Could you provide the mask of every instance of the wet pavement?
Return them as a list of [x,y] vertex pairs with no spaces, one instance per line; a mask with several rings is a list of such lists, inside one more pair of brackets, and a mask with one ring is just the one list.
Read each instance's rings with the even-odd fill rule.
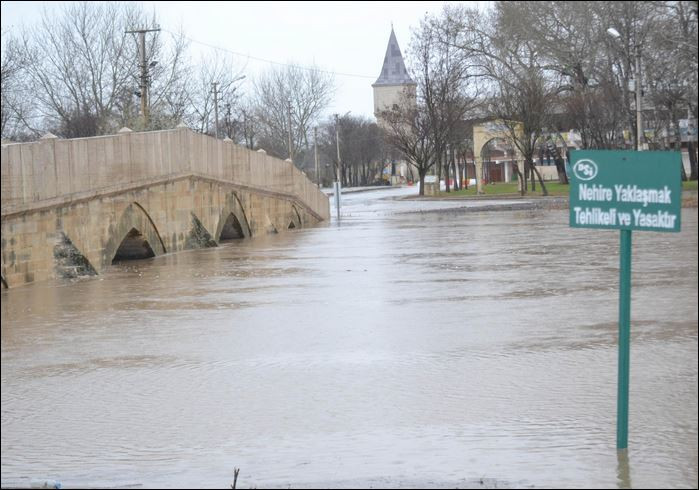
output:
[[618,459],[615,448],[618,264],[618,232],[569,229],[567,210],[464,212],[474,202],[399,200],[416,189],[406,188],[343,195],[343,220],[327,225],[118,265],[94,279],[38,283],[2,292],[2,486],[25,485],[32,478],[55,478],[65,486],[228,487],[239,466],[238,488],[291,487],[698,487],[697,379],[697,208],[683,210],[681,233],[634,233],[629,460]]

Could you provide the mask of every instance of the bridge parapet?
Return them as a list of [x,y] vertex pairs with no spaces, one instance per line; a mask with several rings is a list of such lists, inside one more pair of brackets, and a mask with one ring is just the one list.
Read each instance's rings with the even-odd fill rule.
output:
[[116,135],[62,140],[55,138],[45,139],[35,142],[2,145],[1,164],[1,203],[3,215],[29,209],[48,202],[68,201],[85,195],[98,196],[100,191],[141,185],[146,182],[191,175],[233,183],[237,185],[288,196],[301,202],[323,219],[329,218],[329,205],[327,197],[292,163],[244,148],[229,141],[217,140],[184,127],[171,130],[147,132],[123,132]]

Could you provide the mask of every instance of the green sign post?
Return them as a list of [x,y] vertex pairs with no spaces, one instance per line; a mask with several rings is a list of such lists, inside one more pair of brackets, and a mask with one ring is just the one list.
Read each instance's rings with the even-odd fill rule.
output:
[[626,449],[628,445],[628,411],[629,389],[631,270],[632,230],[670,232],[679,232],[681,217],[681,155],[677,152],[653,152],[586,150],[571,151],[570,184],[570,227],[583,228],[620,229],[619,352],[617,416],[617,449]]

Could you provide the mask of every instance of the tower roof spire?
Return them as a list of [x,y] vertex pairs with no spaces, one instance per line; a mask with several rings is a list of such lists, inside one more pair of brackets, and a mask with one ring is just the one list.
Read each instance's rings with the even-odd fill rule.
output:
[[393,27],[393,23],[391,21],[391,31],[382,69],[380,76],[372,86],[389,85],[416,84],[410,77],[406,69],[405,65],[395,34]]

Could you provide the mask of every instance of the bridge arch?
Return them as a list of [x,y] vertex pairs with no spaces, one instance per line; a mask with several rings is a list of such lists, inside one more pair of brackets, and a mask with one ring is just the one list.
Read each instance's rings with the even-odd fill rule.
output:
[[220,214],[216,230],[215,237],[217,241],[246,238],[251,237],[251,232],[247,216],[241,202],[235,192],[231,192],[226,198],[225,204]]
[[104,248],[102,260],[103,265],[109,265],[117,261],[138,259],[152,257],[166,253],[166,249],[156,225],[145,209],[137,202],[133,202],[124,209],[118,222],[109,227],[109,237]]
[[289,213],[287,218],[288,224],[287,229],[294,229],[303,227],[303,222],[300,214],[296,206],[292,204],[291,209]]

